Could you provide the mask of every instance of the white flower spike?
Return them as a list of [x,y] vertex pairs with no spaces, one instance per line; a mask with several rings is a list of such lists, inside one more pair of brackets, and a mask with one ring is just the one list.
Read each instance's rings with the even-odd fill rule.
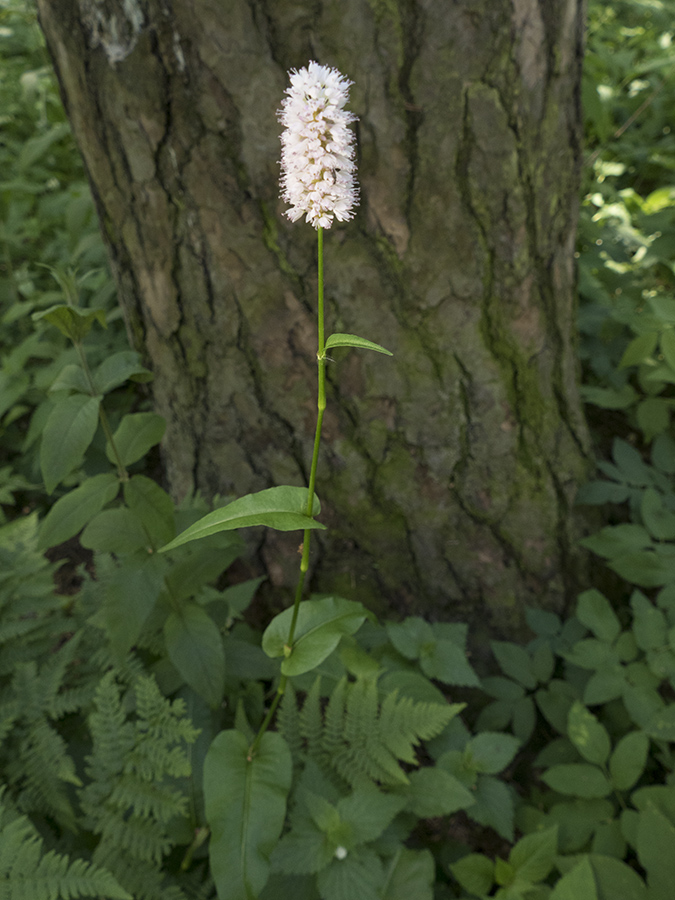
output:
[[313,61],[305,68],[290,71],[291,86],[278,114],[284,130],[281,136],[282,150],[281,196],[291,205],[286,214],[293,222],[305,215],[306,221],[316,228],[330,228],[335,216],[340,222],[349,220],[358,201],[358,190],[355,178],[354,145],[355,135],[348,126],[357,118],[344,109],[352,83],[336,69],[319,65]]

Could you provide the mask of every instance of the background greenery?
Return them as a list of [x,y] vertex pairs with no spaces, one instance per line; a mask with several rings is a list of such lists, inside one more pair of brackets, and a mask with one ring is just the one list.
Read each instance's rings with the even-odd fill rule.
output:
[[[338,597],[331,609],[343,624],[316,678],[299,672],[262,747],[251,781],[252,813],[244,821],[231,797],[280,667],[261,650],[261,636],[245,616],[259,582],[230,585],[223,573],[241,552],[237,538],[221,535],[162,558],[154,552],[207,510],[199,496],[176,508],[158,482],[156,448],[163,426],[147,408],[143,364],[128,348],[83,167],[75,150],[30,3],[2,0],[0,12],[0,615],[0,881],[7,897],[205,898],[251,896],[328,900],[469,897],[667,900],[675,880],[675,442],[671,418],[675,401],[675,57],[673,0],[590,2],[583,92],[587,138],[578,250],[580,353],[588,415],[597,442],[598,476],[580,491],[579,502],[602,507],[605,526],[584,542],[616,575],[606,596],[589,586],[568,621],[534,609],[527,616],[534,637],[526,646],[494,641],[495,671],[478,676],[466,659],[466,628],[459,624],[365,622]],[[48,439],[68,418],[67,441]],[[289,793],[289,818],[277,792]]]

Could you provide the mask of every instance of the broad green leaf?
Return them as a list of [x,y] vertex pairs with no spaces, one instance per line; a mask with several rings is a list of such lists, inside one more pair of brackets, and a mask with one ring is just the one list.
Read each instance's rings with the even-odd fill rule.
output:
[[93,379],[97,392],[103,395],[129,380],[137,382],[146,382],[152,380],[153,374],[141,364],[139,355],[136,351],[126,350],[114,354],[106,358],[94,372]]
[[595,877],[588,857],[584,856],[579,863],[562,877],[555,886],[551,894],[550,900],[600,900],[596,887]]
[[467,654],[462,648],[452,641],[440,639],[423,646],[420,653],[419,660],[423,672],[430,678],[452,685],[476,687],[480,686],[480,680],[467,660]]
[[464,750],[466,766],[479,773],[492,775],[501,772],[513,759],[520,746],[520,741],[510,734],[493,732],[483,732],[470,739]]
[[75,468],[81,463],[85,452],[92,441],[98,425],[100,399],[80,394],[73,394],[57,401],[49,414],[43,430],[40,452],[40,464],[47,493],[51,494],[56,486]]
[[654,538],[660,540],[673,540],[675,536],[675,514],[666,508],[659,493],[652,487],[646,489],[643,495],[640,511],[644,524]]
[[225,683],[225,657],[222,638],[214,621],[203,608],[193,603],[182,603],[179,612],[170,612],[164,626],[164,634],[168,656],[173,664],[189,685],[213,708],[217,707],[222,700]]
[[134,475],[129,481],[124,484],[124,498],[128,506],[138,517],[148,536],[149,543],[155,550],[173,538],[175,534],[175,527],[174,504],[169,495],[153,480],[143,475]]
[[164,586],[165,560],[156,556],[139,556],[125,560],[123,565],[118,565],[108,556],[97,557],[97,576],[100,582],[103,600],[101,608],[91,621],[106,631],[116,658],[122,661],[137,640],[144,624]]
[[286,800],[292,780],[292,759],[287,744],[278,733],[268,732],[264,734],[256,754],[250,760],[248,742],[241,733],[231,730],[221,732],[213,741],[207,753],[204,765],[204,790],[206,818],[211,830],[210,847],[211,872],[220,900],[252,900],[260,894],[269,876],[269,857],[280,836],[286,814]]
[[554,826],[543,831],[533,833],[521,838],[511,851],[509,857],[509,862],[513,868],[517,880],[533,884],[544,880],[553,867],[557,853],[557,843],[558,827]]
[[388,637],[397,651],[407,658],[415,660],[419,658],[422,649],[425,645],[432,644],[435,640],[434,634],[431,625],[420,617],[407,617],[402,623],[386,622],[385,627]]
[[[154,446],[160,442],[166,429],[166,419],[154,413],[132,413],[124,416],[113,437],[113,442],[121,461],[124,466],[129,466],[143,457]],[[117,458],[109,441],[106,446],[106,454],[111,463],[117,463]]]
[[495,865],[489,858],[481,854],[471,853],[449,866],[451,872],[460,885],[471,894],[482,897],[488,894],[493,886],[495,873]]
[[608,759],[611,749],[611,743],[609,735],[606,729],[597,719],[582,703],[575,702],[570,709],[568,716],[567,732],[570,739],[584,759],[597,765],[603,765]]
[[119,554],[133,553],[138,550],[147,549],[150,545],[150,540],[138,516],[131,510],[126,507],[119,507],[101,511],[88,523],[81,536],[80,541],[84,548]]
[[453,775],[445,770],[436,766],[427,766],[409,774],[409,809],[420,818],[428,818],[449,815],[461,809],[465,809],[475,803],[474,794]]
[[379,838],[396,816],[406,805],[406,799],[400,795],[386,793],[367,783],[354,789],[352,793],[338,801],[337,810],[341,822],[349,825],[355,842],[359,844],[370,842]]
[[656,897],[662,898],[672,897],[675,880],[675,826],[662,810],[650,803],[640,813],[638,824],[638,836],[637,849],[639,861],[647,873],[647,879],[649,887]]
[[[180,534],[159,552],[165,552],[190,541],[228,530],[261,525],[284,531],[312,529],[324,529],[324,526],[306,515],[307,488],[280,486],[244,496],[221,508],[209,513]],[[316,517],[320,512],[320,503],[315,494],[312,515]]]
[[299,604],[299,608],[292,650],[287,647],[290,626],[293,615],[293,607],[288,608],[274,618],[263,633],[262,648],[270,658],[285,657],[281,665],[282,674],[289,676],[300,675],[316,667],[336,648],[342,636],[356,632],[368,616],[368,612],[361,604],[338,597],[330,596],[321,599],[304,601]]
[[673,407],[673,402],[670,398],[650,397],[637,404],[636,413],[638,425],[644,434],[645,442],[649,443],[656,436],[664,433],[668,429],[670,421],[670,412]]
[[610,776],[615,789],[624,791],[632,788],[642,775],[646,764],[649,747],[649,739],[642,731],[634,731],[623,736],[614,749],[609,764]]
[[660,349],[666,362],[671,368],[675,370],[675,330],[668,328],[662,332],[660,340]]
[[360,900],[381,900],[384,877],[383,865],[380,856],[372,849],[362,846],[350,851],[344,856],[334,858],[328,866],[320,870],[317,879],[317,885],[322,900],[351,900],[356,897]]
[[494,828],[506,841],[513,842],[514,836],[514,809],[512,792],[508,785],[493,776],[485,775],[479,775],[475,792],[475,804],[467,809],[467,814],[473,819],[483,825]]
[[662,611],[658,609],[639,591],[634,591],[630,601],[633,614],[633,632],[637,645],[640,649],[648,651],[663,648],[668,645],[668,624]]
[[619,364],[619,368],[621,368],[633,365],[638,365],[651,358],[658,342],[658,331],[642,334],[634,338],[628,345]]
[[645,550],[640,552],[626,554],[610,561],[610,567],[625,580],[642,587],[660,587],[675,580],[675,561],[667,559],[650,550]]
[[67,337],[75,342],[80,342],[85,338],[95,321],[98,321],[105,329],[107,325],[104,309],[83,309],[63,304],[59,304],[39,312],[33,313],[31,318],[35,321],[44,319],[57,328]]
[[50,393],[61,391],[72,391],[77,392],[91,396],[91,390],[84,371],[80,365],[70,364],[64,367],[49,388]]
[[115,499],[119,489],[119,479],[115,473],[105,473],[88,478],[79,486],[61,498],[54,504],[41,524],[39,535],[39,546],[43,548],[52,547],[65,541],[77,534],[105,505]]
[[[635,870],[624,862],[612,857],[594,853],[590,855],[591,866],[596,879],[597,891],[599,900],[642,900],[648,900],[648,893],[646,885]],[[672,894],[672,882],[670,888]]]
[[611,793],[611,785],[601,770],[595,766],[587,764],[561,764],[550,768],[540,777],[550,787],[559,793],[582,798],[602,798]]
[[621,628],[619,620],[607,599],[597,589],[591,589],[582,593],[578,599],[576,614],[578,619],[600,640],[609,643],[613,643],[619,635]]
[[393,357],[392,353],[380,345],[352,334],[346,334],[336,333],[329,336],[325,344],[325,350],[335,347],[349,347],[373,350]]
[[671,704],[652,712],[643,726],[643,730],[650,736],[658,740],[675,741],[675,705]]
[[527,652],[520,646],[511,642],[491,641],[490,645],[500,667],[504,673],[528,689],[534,689],[537,685],[537,680],[533,670],[532,660]]
[[433,856],[429,850],[413,850],[405,847],[401,847],[390,862],[387,871],[381,900],[429,900],[433,900],[433,887],[435,879],[435,865]]

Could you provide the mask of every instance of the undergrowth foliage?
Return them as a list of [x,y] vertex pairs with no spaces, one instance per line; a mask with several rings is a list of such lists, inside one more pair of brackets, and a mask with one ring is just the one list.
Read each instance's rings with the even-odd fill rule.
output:
[[[671,426],[675,377],[673,250],[675,238],[675,140],[667,114],[674,104],[673,4],[668,0],[591,3],[584,88],[588,153],[579,246],[581,352],[586,395],[605,457],[578,500],[608,510],[607,525],[584,542],[618,576],[613,591],[585,590],[568,619],[529,609],[530,642],[493,641],[494,670],[481,678],[468,659],[466,625],[413,618],[380,624],[357,601],[313,596],[277,616],[262,634],[244,619],[261,579],[230,585],[226,571],[243,550],[235,529],[262,522],[284,528],[318,529],[319,502],[303,488],[279,487],[247,499],[190,497],[178,505],[148,473],[166,423],[148,408],[143,385],[153,376],[126,343],[81,163],[73,147],[30,4],[3,0],[0,9],[2,122],[0,400],[0,894],[9,898],[95,898],[160,900],[440,900],[496,897],[513,900],[669,900],[675,880],[675,441]],[[331,335],[332,345],[384,350],[354,335]]]

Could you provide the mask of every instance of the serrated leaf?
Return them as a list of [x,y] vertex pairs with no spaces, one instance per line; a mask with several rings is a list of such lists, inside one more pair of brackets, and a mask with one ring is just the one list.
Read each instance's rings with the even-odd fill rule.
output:
[[480,686],[480,680],[468,661],[466,652],[455,643],[450,640],[433,640],[429,645],[422,647],[419,658],[420,665],[424,674],[431,678],[451,685],[476,687]]
[[125,501],[129,508],[139,519],[148,537],[148,541],[155,550],[173,538],[175,534],[175,524],[174,505],[170,496],[153,480],[142,475],[135,475],[124,484],[124,495]]
[[223,697],[225,682],[225,657],[222,638],[216,624],[203,608],[193,603],[182,603],[179,611],[170,613],[164,625],[164,634],[168,656],[175,667],[189,685],[213,708],[219,705]]
[[457,862],[450,865],[450,870],[455,878],[463,888],[473,895],[482,896],[488,895],[494,883],[495,865],[489,858],[481,854],[473,853],[463,857]]
[[551,894],[550,900],[600,900],[596,887],[595,878],[588,857],[584,856],[581,861],[562,877],[555,886]]
[[532,660],[526,650],[515,643],[499,641],[491,641],[490,645],[500,667],[504,673],[528,689],[534,689],[537,685],[537,680],[533,670]]
[[581,703],[575,702],[570,709],[568,716],[567,732],[570,739],[584,759],[597,765],[604,765],[608,758],[611,750],[611,743],[609,735],[605,728],[589,710]]
[[98,425],[100,399],[80,394],[74,394],[57,401],[49,414],[43,430],[40,451],[40,464],[47,493],[51,494],[56,486],[75,468],[80,464],[88,447],[92,441]]
[[428,818],[449,815],[461,809],[465,809],[474,804],[474,797],[471,791],[452,774],[439,767],[427,767],[411,772],[409,776],[410,785],[409,790],[409,809],[420,818]]
[[[326,527],[306,515],[307,489],[288,486],[279,486],[240,498],[225,506],[207,514],[180,534],[158,552],[166,552],[185,543],[220,532],[245,527],[261,525],[284,531],[312,529],[322,529]],[[320,514],[320,502],[315,494],[312,516]]]
[[[123,465],[128,467],[143,457],[150,449],[161,441],[166,429],[166,419],[154,413],[132,413],[124,416],[113,437],[113,443]],[[111,463],[117,463],[117,456],[113,450],[113,445],[109,441],[106,445],[106,454]]]
[[606,598],[597,589],[591,589],[584,592],[579,596],[576,611],[577,618],[600,640],[613,644],[622,629],[618,618]]
[[281,665],[281,672],[286,676],[300,675],[316,667],[336,648],[343,635],[355,633],[368,616],[368,612],[361,604],[338,597],[331,596],[316,600],[302,601],[299,606],[292,650],[287,647],[290,626],[293,615],[293,608],[289,607],[271,621],[263,634],[262,645],[264,651],[270,658],[285,657]]
[[512,735],[493,732],[483,732],[470,739],[464,750],[464,754],[467,767],[484,774],[497,774],[509,765],[520,747],[520,741]]
[[397,852],[389,866],[382,894],[382,900],[433,900],[433,887],[435,879],[435,865],[433,856],[429,850],[413,850],[402,846]]
[[352,334],[335,333],[329,336],[325,344],[325,350],[335,347],[350,347],[362,349],[368,349],[388,355],[393,357],[393,354],[385,348],[368,340]]
[[554,826],[543,831],[527,835],[519,840],[509,855],[509,861],[515,872],[516,879],[520,882],[534,884],[545,879],[553,867],[557,853],[557,845],[558,827]]
[[209,748],[204,763],[204,790],[206,818],[211,830],[210,847],[211,872],[220,900],[250,900],[260,894],[269,876],[269,857],[280,836],[286,814],[286,800],[292,780],[292,759],[287,744],[277,732],[264,733],[256,754],[250,760],[248,742],[240,732],[230,730],[219,733]]
[[88,478],[79,486],[61,498],[54,504],[41,524],[38,541],[41,548],[49,548],[61,543],[76,535],[105,505],[115,499],[119,489],[119,479],[114,473],[105,473]]

